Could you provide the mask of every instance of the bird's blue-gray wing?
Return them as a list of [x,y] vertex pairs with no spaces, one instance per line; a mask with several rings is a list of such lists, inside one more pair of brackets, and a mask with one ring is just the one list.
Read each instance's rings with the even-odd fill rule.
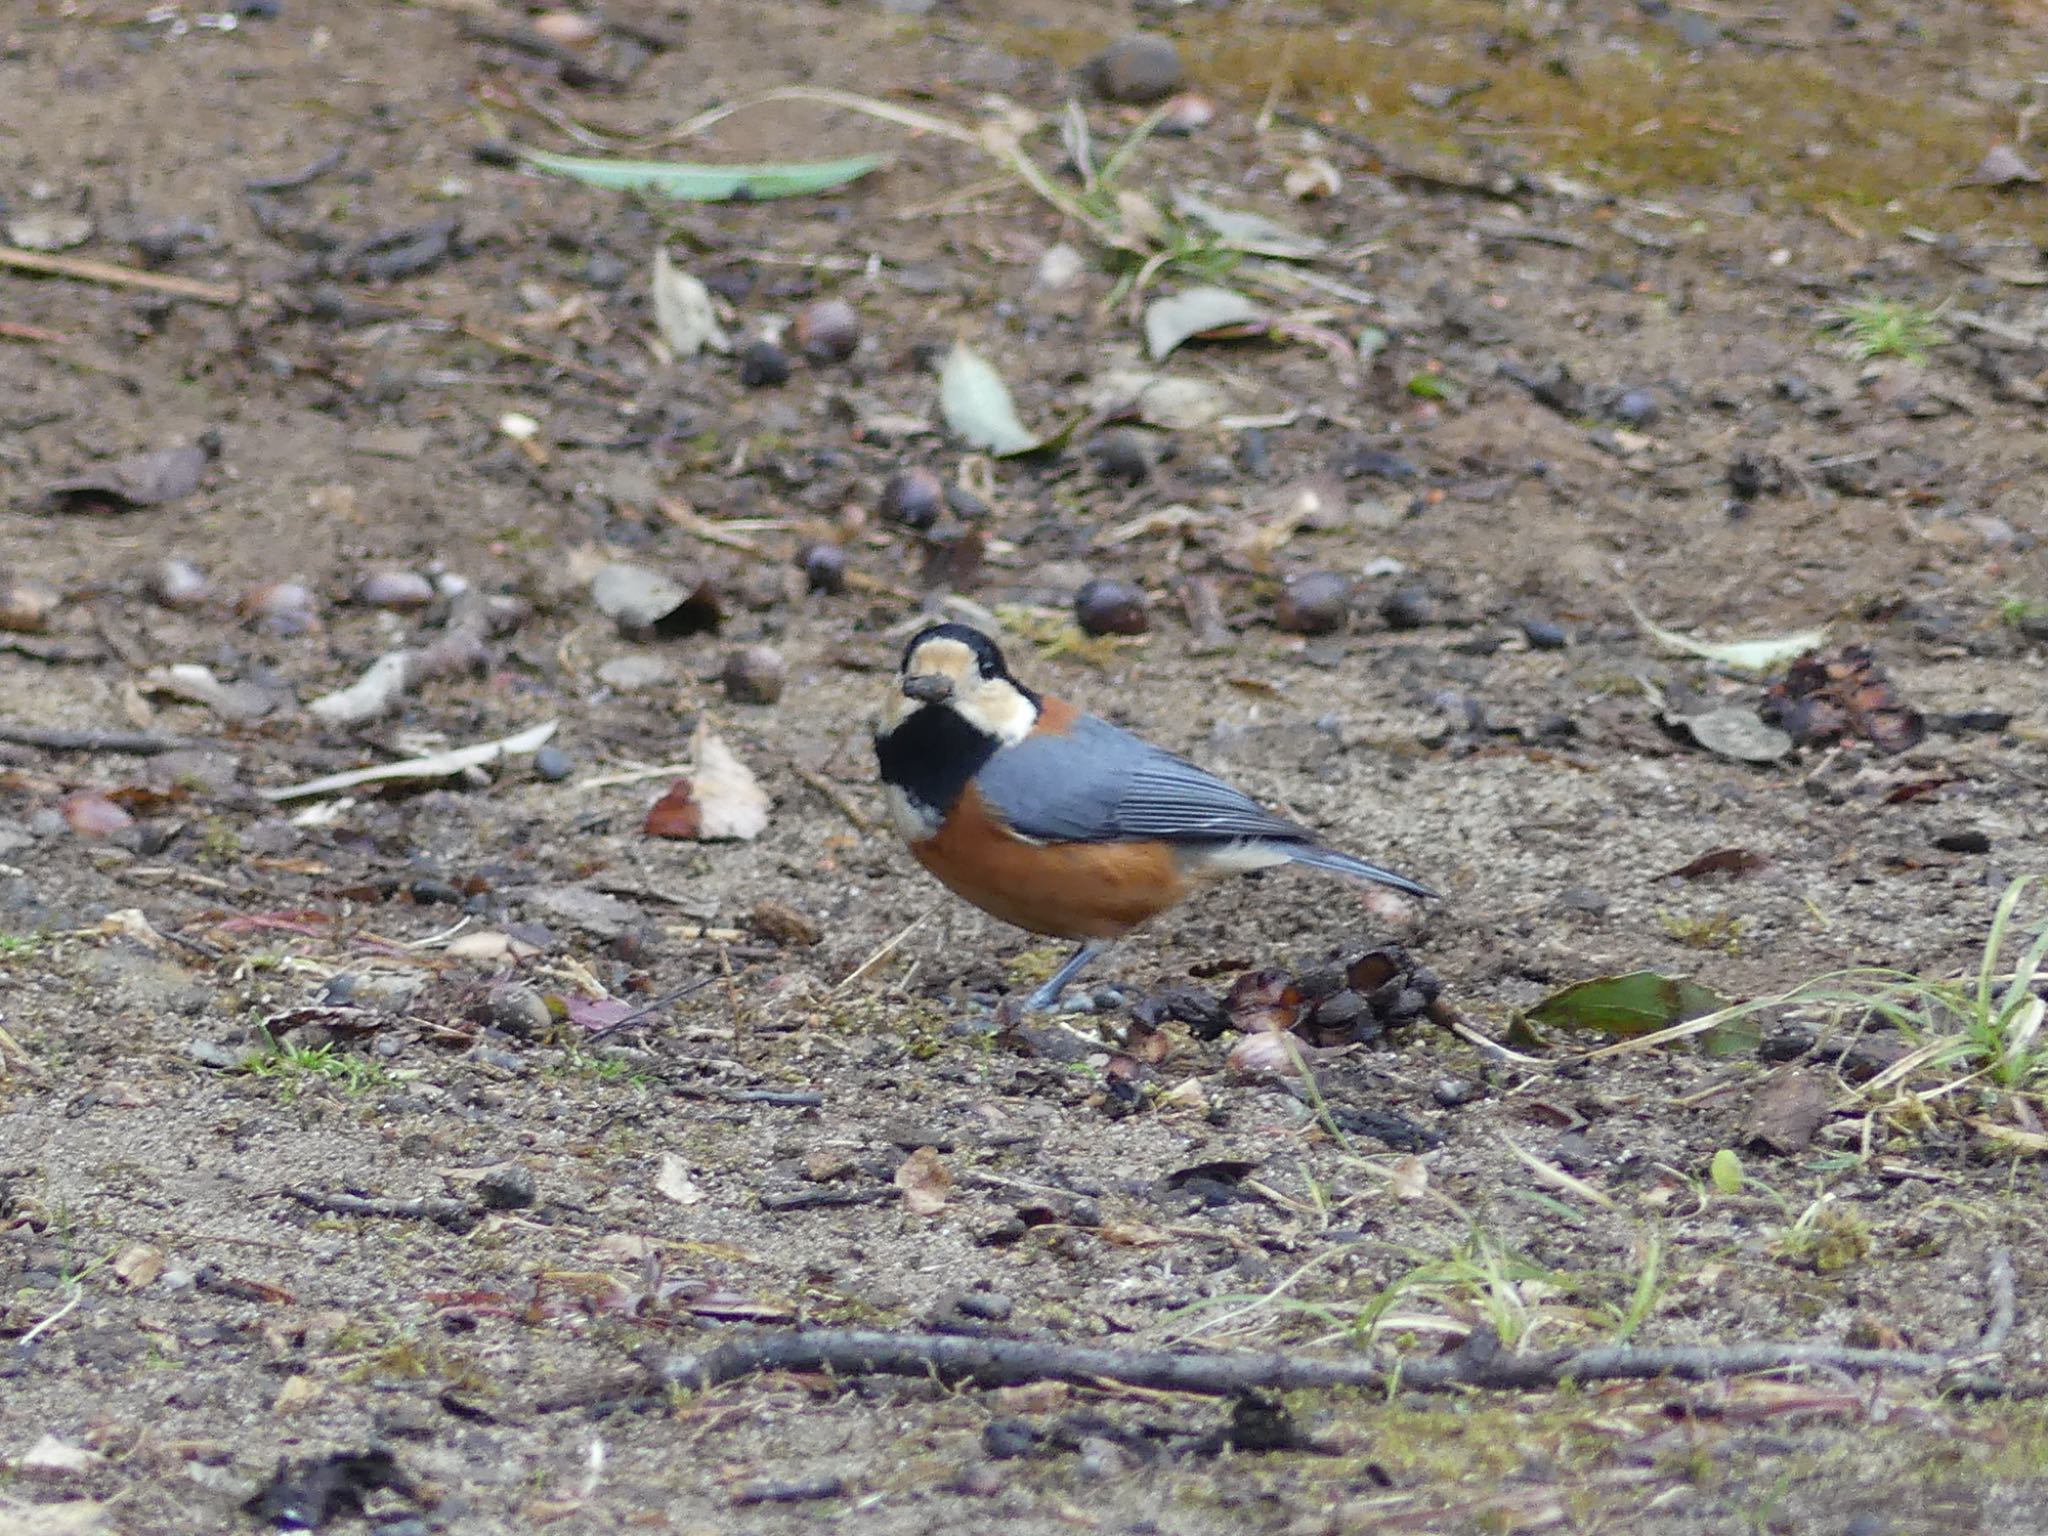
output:
[[1099,842],[1138,839],[1196,842],[1237,839],[1303,840],[1307,830],[1267,811],[1242,792],[1188,763],[1094,717],[1082,717],[1065,733],[1037,735],[999,751],[978,775],[977,784],[987,806],[1019,833],[1040,840]]

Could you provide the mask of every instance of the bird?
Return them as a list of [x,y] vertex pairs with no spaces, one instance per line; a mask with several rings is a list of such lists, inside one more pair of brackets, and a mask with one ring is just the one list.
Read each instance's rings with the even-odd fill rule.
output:
[[1040,935],[1079,942],[1079,949],[1022,1005],[1025,1012],[1051,1009],[1078,974],[1118,939],[1215,880],[1294,863],[1431,899],[1437,894],[1414,879],[1325,845],[1312,830],[1269,811],[1241,791],[1194,765],[1057,697],[1032,690],[1013,676],[996,641],[970,625],[949,621],[923,627],[909,640],[873,736],[891,824],[923,867],[956,894],[1004,922]]

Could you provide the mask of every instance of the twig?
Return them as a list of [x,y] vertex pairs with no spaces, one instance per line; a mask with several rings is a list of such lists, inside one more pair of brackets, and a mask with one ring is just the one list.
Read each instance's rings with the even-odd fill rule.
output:
[[0,320],[0,339],[32,343],[55,344],[68,342],[73,338],[68,334],[20,322]]
[[114,286],[142,289],[213,304],[230,305],[240,302],[243,292],[238,288],[174,275],[150,272],[92,259],[28,251],[0,245],[0,266]]
[[245,192],[262,194],[282,192],[302,188],[342,165],[346,155],[346,146],[338,145],[297,170],[276,176],[251,178],[243,181],[242,187]]
[[822,775],[792,758],[787,763],[792,774],[801,782],[818,794],[860,831],[864,833],[873,832],[875,824],[840,788]]
[[328,1194],[317,1191],[283,1188],[280,1193],[315,1211],[328,1214],[403,1220],[428,1220],[452,1232],[465,1233],[476,1225],[477,1214],[466,1202],[448,1197],[427,1197],[405,1200],[360,1197],[343,1193]]
[[0,720],[0,742],[52,751],[71,751],[146,756],[203,747],[209,744],[198,740],[127,731],[74,730],[37,727]]
[[84,1293],[82,1286],[74,1279],[70,1284],[71,1295],[64,1305],[32,1327],[16,1341],[13,1351],[17,1357],[26,1355],[38,1338],[81,1305]]
[[2014,1278],[2009,1254],[2001,1249],[1990,1257],[1987,1279],[1993,1314],[1978,1343],[1958,1351],[1919,1351],[1798,1343],[1758,1343],[1715,1346],[1605,1347],[1522,1356],[1509,1353],[1492,1330],[1477,1329],[1454,1352],[1422,1358],[1328,1359],[1287,1352],[1178,1353],[1158,1350],[1125,1350],[1026,1340],[827,1329],[751,1334],[697,1353],[673,1355],[659,1367],[654,1385],[704,1389],[766,1370],[931,1377],[989,1387],[1053,1380],[1089,1385],[1105,1382],[1204,1395],[1342,1387],[1435,1391],[1457,1389],[1540,1390],[1571,1382],[1676,1378],[1701,1380],[1806,1367],[1938,1376],[1998,1352],[2011,1333]]

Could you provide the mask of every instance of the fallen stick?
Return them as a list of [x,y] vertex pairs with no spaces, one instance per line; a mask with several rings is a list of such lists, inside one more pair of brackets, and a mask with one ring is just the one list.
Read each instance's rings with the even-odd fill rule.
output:
[[67,334],[20,322],[0,320],[0,339],[37,343],[55,344],[68,342],[73,338]]
[[9,246],[0,246],[0,266],[105,285],[146,290],[213,304],[232,305],[241,301],[242,292],[239,288],[168,274],[156,273],[91,259],[27,251]]
[[[2014,1273],[2009,1252],[1997,1250],[1988,1263],[1989,1321],[1975,1344],[1953,1351],[1921,1351],[1797,1343],[1761,1343],[1712,1346],[1606,1347],[1523,1356],[1509,1353],[1492,1330],[1476,1330],[1454,1352],[1417,1359],[1342,1359],[1287,1353],[1180,1353],[1158,1350],[1126,1350],[1026,1340],[828,1329],[752,1334],[700,1352],[674,1355],[657,1368],[650,1391],[675,1386],[701,1390],[763,1371],[826,1372],[844,1376],[903,1375],[993,1387],[1052,1380],[1088,1385],[1110,1382],[1156,1390],[1216,1396],[1335,1387],[1437,1391],[1464,1388],[1538,1390],[1576,1382],[1672,1377],[1702,1380],[1804,1367],[1917,1375],[1954,1373],[2002,1352],[2015,1318]],[[1999,1383],[1986,1380],[1978,1387],[1997,1391]]]
[[428,1220],[452,1232],[465,1233],[477,1224],[477,1213],[463,1201],[448,1197],[427,1197],[405,1200],[360,1197],[346,1194],[284,1188],[282,1194],[315,1211],[328,1214],[403,1220]]
[[210,744],[203,741],[131,731],[74,730],[36,727],[0,720],[0,742],[48,750],[145,756],[205,747]]

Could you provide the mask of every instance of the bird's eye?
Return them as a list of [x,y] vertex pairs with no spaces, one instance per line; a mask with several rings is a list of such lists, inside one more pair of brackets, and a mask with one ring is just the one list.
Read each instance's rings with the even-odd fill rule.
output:
[[992,659],[985,657],[978,659],[978,672],[983,679],[992,680],[997,676],[997,669]]

